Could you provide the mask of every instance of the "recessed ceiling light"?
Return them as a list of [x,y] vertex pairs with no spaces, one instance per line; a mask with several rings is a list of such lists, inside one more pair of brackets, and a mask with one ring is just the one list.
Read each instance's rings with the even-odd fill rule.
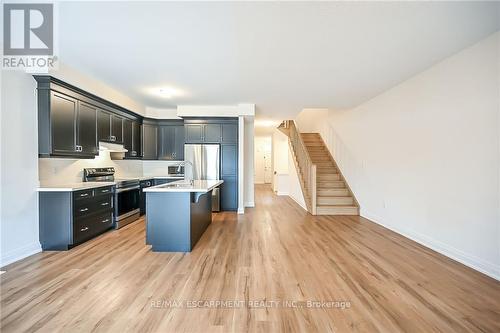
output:
[[175,89],[171,88],[160,88],[159,91],[160,95],[166,98],[170,98],[176,95],[177,91]]

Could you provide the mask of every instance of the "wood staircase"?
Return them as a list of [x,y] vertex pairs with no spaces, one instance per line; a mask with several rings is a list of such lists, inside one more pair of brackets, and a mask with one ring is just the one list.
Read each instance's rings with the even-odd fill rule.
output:
[[277,128],[289,137],[289,143],[293,153],[295,165],[299,175],[301,187],[308,211],[313,215],[359,215],[359,205],[341,173],[329,151],[321,137],[318,133],[299,133],[294,121],[292,120],[286,120]]
[[340,172],[322,139],[318,133],[300,133],[312,161],[316,166],[316,215],[359,215],[359,206],[352,193],[348,187],[346,182]]

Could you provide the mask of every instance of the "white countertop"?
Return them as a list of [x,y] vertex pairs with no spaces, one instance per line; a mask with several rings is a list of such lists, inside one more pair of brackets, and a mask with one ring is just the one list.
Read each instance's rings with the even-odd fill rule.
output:
[[[40,185],[37,189],[38,192],[65,192],[82,190],[116,185],[116,182],[109,181],[111,182],[77,182],[67,183],[45,182],[41,182]],[[141,181],[151,179],[173,179],[182,180],[185,178],[182,176],[176,176],[169,175],[165,176],[149,176],[127,177],[122,179],[137,179]]]
[[116,182],[78,182],[61,184],[57,183],[43,183],[43,181],[37,189],[38,192],[68,192],[88,189],[95,188],[110,186],[114,186]]
[[171,183],[154,186],[146,188],[142,191],[147,192],[199,192],[204,193],[208,192],[212,190],[216,187],[223,183],[223,180],[194,180],[191,185],[189,181],[179,180]]
[[151,179],[177,179],[179,180],[184,179],[184,176],[180,176],[168,175],[166,176],[142,176],[137,178],[141,180],[141,181]]

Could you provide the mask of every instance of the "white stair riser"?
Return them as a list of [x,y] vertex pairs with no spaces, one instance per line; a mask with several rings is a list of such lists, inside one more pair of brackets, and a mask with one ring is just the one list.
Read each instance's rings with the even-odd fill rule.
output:
[[353,198],[351,197],[317,197],[317,204],[320,205],[353,205],[354,203]]
[[359,213],[358,208],[353,206],[351,207],[340,207],[324,206],[322,207],[318,206],[316,210],[316,214],[319,215],[359,215]]

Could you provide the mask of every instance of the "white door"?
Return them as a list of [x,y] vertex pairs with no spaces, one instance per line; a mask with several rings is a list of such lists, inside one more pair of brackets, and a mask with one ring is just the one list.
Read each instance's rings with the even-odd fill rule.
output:
[[271,161],[272,157],[271,155],[271,151],[265,151],[264,154],[263,159],[264,157],[264,183],[266,184],[270,184],[272,181],[272,165]]

